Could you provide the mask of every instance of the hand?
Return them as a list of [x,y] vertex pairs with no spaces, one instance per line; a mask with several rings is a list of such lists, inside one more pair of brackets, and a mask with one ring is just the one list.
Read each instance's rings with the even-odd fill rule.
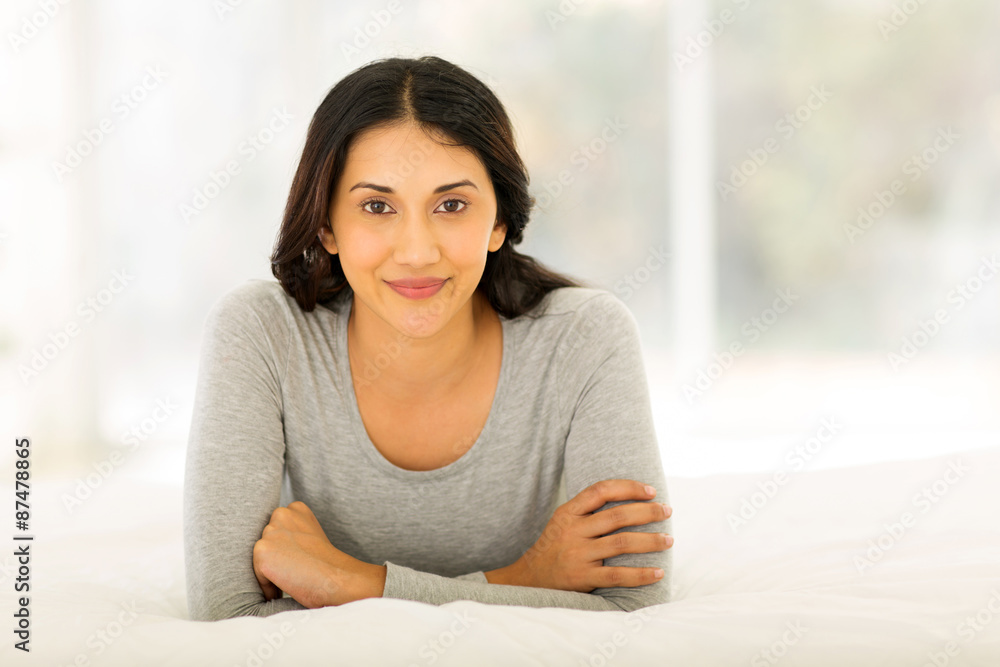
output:
[[653,496],[645,492],[643,483],[623,479],[602,480],[584,489],[571,500],[557,508],[538,541],[512,566],[517,585],[583,592],[588,593],[599,587],[632,587],[650,584],[660,580],[652,574],[655,568],[623,567],[605,567],[602,560],[624,553],[641,553],[664,550],[672,546],[672,538],[665,538],[659,533],[625,531],[612,535],[606,535],[622,527],[662,521],[673,513],[658,502],[640,502],[620,505],[604,511],[595,512],[609,502],[639,498],[650,500]]
[[283,590],[308,609],[347,603],[354,600],[382,595],[372,587],[383,568],[355,559],[332,545],[312,511],[304,502],[296,501],[285,507],[276,508],[253,549],[253,568],[266,600],[279,598]]

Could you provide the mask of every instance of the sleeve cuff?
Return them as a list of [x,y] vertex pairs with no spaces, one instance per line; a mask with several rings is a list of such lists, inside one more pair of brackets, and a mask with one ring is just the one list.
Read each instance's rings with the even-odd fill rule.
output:
[[385,560],[383,564],[386,568],[386,578],[382,597],[428,602],[439,604],[453,600],[460,596],[461,586],[455,580],[489,584],[484,572],[478,571],[454,577],[446,577],[420,571]]

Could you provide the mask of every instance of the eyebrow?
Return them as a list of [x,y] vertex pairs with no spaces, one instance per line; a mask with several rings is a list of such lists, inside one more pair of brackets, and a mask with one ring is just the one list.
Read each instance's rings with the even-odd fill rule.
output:
[[[389,187],[366,182],[359,182],[350,188],[349,192],[359,188],[366,188],[389,194],[394,193],[393,189]],[[437,194],[463,186],[470,186],[478,190],[478,187],[471,181],[467,179],[459,182],[442,185],[436,188],[433,193]]]

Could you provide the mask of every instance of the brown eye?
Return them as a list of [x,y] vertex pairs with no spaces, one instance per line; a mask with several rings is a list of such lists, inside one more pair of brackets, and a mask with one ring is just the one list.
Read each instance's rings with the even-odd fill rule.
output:
[[455,213],[462,212],[468,206],[468,202],[460,199],[450,199],[441,204],[446,208],[445,212],[450,213]]
[[[381,215],[386,213],[387,202],[380,199],[373,198],[364,201],[359,204],[360,208],[365,212],[374,215]],[[372,209],[367,208],[371,205]],[[381,208],[374,208],[379,207]]]

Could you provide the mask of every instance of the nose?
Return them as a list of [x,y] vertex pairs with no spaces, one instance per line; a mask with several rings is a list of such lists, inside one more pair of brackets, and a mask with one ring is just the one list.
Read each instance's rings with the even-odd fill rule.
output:
[[431,223],[423,212],[415,211],[403,215],[394,237],[394,260],[398,263],[417,267],[437,263],[440,258],[440,252],[438,246],[438,241]]

